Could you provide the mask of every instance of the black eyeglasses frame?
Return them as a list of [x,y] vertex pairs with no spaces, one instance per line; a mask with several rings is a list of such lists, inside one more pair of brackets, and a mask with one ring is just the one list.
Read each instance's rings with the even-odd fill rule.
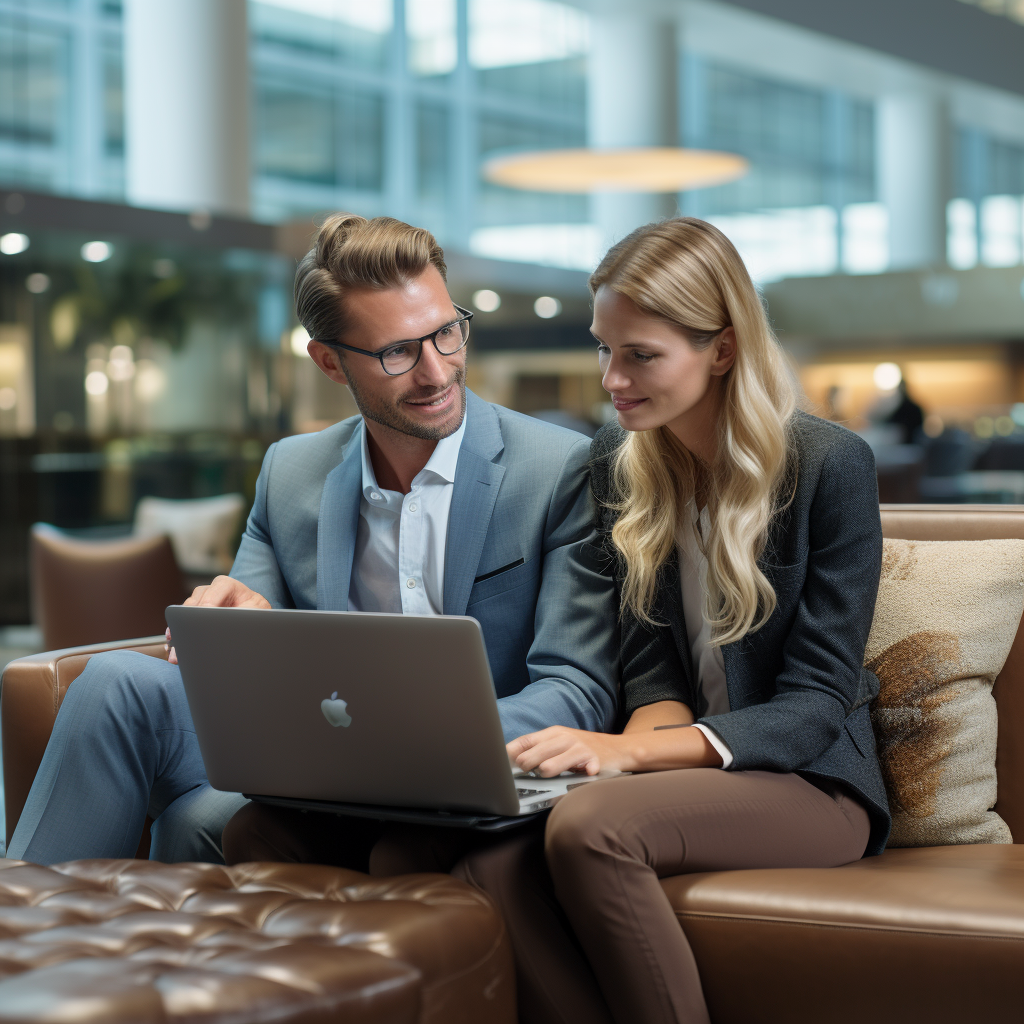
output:
[[[470,333],[468,326],[474,315],[471,311],[464,309],[453,302],[453,308],[462,315],[457,319],[441,326],[435,331],[420,338],[393,342],[376,351],[371,351],[335,341],[316,339],[319,343],[336,348],[373,357],[379,361],[384,373],[390,376],[399,376],[409,372],[417,365],[422,355],[423,343],[430,341],[441,356],[452,356],[463,350],[468,343]],[[397,373],[391,373],[384,365],[384,358],[387,352],[396,347],[418,343],[419,349],[415,360],[408,368]],[[467,331],[461,345],[452,352],[445,353],[441,351],[436,342],[437,335],[441,332],[463,322],[467,323]]]

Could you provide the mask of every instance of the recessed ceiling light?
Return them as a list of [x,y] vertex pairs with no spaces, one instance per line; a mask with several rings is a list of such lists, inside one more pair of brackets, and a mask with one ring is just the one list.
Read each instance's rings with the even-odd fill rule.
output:
[[890,362],[877,364],[873,372],[873,381],[878,389],[884,391],[891,391],[899,385],[902,379],[902,372],[897,364]]
[[562,304],[558,299],[550,296],[541,296],[534,301],[534,310],[537,316],[541,318],[548,319],[558,316],[562,310]]
[[83,259],[89,262],[97,263],[105,261],[111,257],[114,251],[113,247],[110,243],[100,240],[96,240],[85,243],[81,248],[80,252]]
[[24,234],[16,232],[11,232],[0,236],[0,253],[7,255],[15,255],[24,251],[29,247],[30,241],[28,236]]
[[478,310],[488,313],[496,311],[501,306],[501,296],[496,292],[489,289],[482,289],[473,293],[471,301]]
[[290,333],[290,348],[294,355],[299,356],[308,356],[307,342],[311,339],[308,333],[302,325],[297,325]]

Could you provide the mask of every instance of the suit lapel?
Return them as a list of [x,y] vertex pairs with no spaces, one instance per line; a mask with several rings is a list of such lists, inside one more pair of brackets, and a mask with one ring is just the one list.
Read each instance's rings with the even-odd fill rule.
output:
[[505,469],[492,461],[504,449],[496,413],[491,406],[467,390],[467,422],[456,470],[446,539],[443,602],[443,614],[462,616],[465,612],[487,535],[499,488]]
[[322,494],[319,515],[317,549],[317,608],[321,610],[347,610],[362,487],[361,452],[361,426],[353,434],[343,452],[343,461],[328,474]]

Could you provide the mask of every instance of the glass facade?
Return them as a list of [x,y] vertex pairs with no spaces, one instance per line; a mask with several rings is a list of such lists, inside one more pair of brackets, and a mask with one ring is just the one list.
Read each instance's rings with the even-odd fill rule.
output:
[[884,271],[888,259],[885,212],[878,207],[875,180],[874,104],[834,91],[762,79],[739,69],[687,54],[683,63],[683,132],[686,145],[740,153],[750,159],[751,172],[736,183],[683,195],[680,207],[687,213],[711,219],[733,239],[745,257],[753,275],[762,282],[787,276]]
[[956,198],[949,204],[948,217],[947,256],[951,266],[960,269],[968,269],[979,264],[992,267],[1014,266],[1024,261],[1024,143],[1012,143],[975,128],[961,128],[955,135],[954,191]]

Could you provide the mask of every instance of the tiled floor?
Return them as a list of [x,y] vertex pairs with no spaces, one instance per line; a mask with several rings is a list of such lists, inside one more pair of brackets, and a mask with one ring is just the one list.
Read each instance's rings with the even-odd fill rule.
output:
[[[41,650],[41,638],[37,630],[31,627],[0,627],[0,674],[9,662],[16,659]],[[4,855],[6,829],[4,815],[4,807],[2,763],[0,761],[0,856]]]

